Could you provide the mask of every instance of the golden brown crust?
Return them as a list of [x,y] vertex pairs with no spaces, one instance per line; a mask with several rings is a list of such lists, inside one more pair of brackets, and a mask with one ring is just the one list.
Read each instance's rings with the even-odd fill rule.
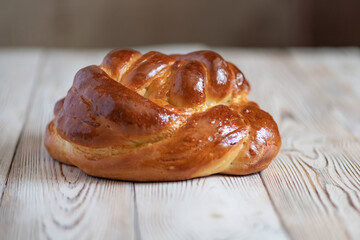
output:
[[262,110],[254,103],[247,100],[249,85],[241,71],[232,64],[227,62],[218,54],[210,51],[201,51],[183,55],[166,55],[156,52],[150,52],[144,55],[132,50],[114,50],[107,55],[100,66],[89,66],[80,70],[76,75],[73,84],[66,97],[56,103],[54,110],[54,118],[47,127],[45,138],[45,146],[52,157],[64,163],[75,165],[90,175],[108,178],[136,181],[161,181],[182,180],[219,173],[241,175],[257,172],[266,168],[279,151],[281,140],[276,124],[270,115]]

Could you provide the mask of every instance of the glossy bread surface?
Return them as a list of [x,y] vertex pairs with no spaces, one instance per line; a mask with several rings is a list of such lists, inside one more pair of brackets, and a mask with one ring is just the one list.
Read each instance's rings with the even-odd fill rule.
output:
[[52,157],[64,163],[75,165],[90,175],[108,178],[137,181],[160,181],[181,180],[219,173],[241,175],[260,171],[267,167],[278,152],[281,142],[276,123],[269,114],[263,111],[254,103],[247,100],[249,85],[241,71],[232,64],[224,60],[219,54],[209,51],[200,51],[182,55],[167,55],[157,52],[150,52],[143,55],[135,50],[114,50],[107,54],[100,66],[92,65],[79,70],[66,97],[57,102],[54,109],[54,119],[49,124],[46,131],[45,146]]

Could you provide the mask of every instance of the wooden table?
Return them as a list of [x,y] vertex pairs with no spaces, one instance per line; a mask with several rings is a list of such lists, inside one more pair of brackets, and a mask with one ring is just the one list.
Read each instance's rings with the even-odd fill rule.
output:
[[[99,63],[108,50],[45,49],[15,49],[1,48],[0,56],[0,239],[360,239],[360,52],[358,48],[333,49],[261,49],[215,48],[226,59],[236,64],[246,75],[252,87],[250,99],[257,101],[261,107],[272,114],[279,126],[283,143],[281,151],[269,168],[259,174],[239,177],[233,176],[214,176],[186,181],[163,183],[136,183],[101,179],[88,176],[76,168],[60,164],[49,157],[43,144],[45,126],[53,116],[52,110],[55,102],[66,94],[78,69],[87,65]],[[151,47],[164,52],[186,52],[207,47],[200,45],[171,45]],[[148,51],[145,46],[141,51]]]

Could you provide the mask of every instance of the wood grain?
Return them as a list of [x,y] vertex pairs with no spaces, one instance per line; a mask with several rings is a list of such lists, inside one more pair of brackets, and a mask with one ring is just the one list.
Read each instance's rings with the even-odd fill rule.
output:
[[[6,87],[0,89],[0,110],[5,109],[5,114],[0,115],[0,155],[0,179],[5,189],[0,206],[0,239],[7,239],[290,239],[357,239],[360,235],[360,150],[359,127],[360,111],[358,103],[360,98],[360,55],[358,49],[313,49],[271,50],[223,49],[217,48],[219,52],[227,59],[239,66],[249,80],[252,88],[250,98],[259,103],[261,107],[270,112],[278,123],[282,137],[283,145],[280,153],[268,169],[260,173],[242,177],[218,176],[168,183],[135,183],[108,180],[90,177],[76,168],[60,164],[50,158],[43,146],[43,135],[45,127],[52,117],[52,109],[56,100],[65,95],[77,70],[86,65],[99,63],[107,50],[61,50],[47,51],[43,58],[39,51],[30,51],[21,58],[10,51],[11,58],[5,57],[4,50],[0,50],[1,81]],[[172,46],[143,47],[139,50],[147,51],[151,48],[168,53],[182,53],[205,47],[201,45]],[[21,66],[18,71],[11,70],[9,66]],[[15,89],[23,98],[11,93]],[[18,113],[21,117],[13,121]],[[16,145],[21,130],[21,138]],[[40,66],[37,74],[36,65]]]
[[[359,191],[353,189],[358,189],[360,168],[358,163],[360,146],[353,134],[349,131],[334,117],[329,109],[332,103],[322,96],[331,94],[327,88],[316,87],[317,78],[310,78],[297,69],[291,61],[289,54],[275,51],[265,52],[245,52],[228,53],[234,58],[236,64],[243,68],[254,88],[255,98],[262,106],[273,114],[279,125],[283,141],[282,151],[271,166],[261,173],[262,177],[277,211],[281,217],[283,223],[292,238],[297,239],[344,239],[351,238],[356,239],[359,235]],[[331,80],[327,80],[329,85],[335,84]],[[346,219],[347,215],[352,216],[350,221]],[[316,65],[318,61],[314,61],[311,65]]]
[[31,90],[34,86],[39,70],[39,66],[41,58],[41,50],[39,49],[28,50],[14,49],[0,49],[0,77],[1,81],[0,94],[0,160],[0,204],[3,195],[3,191],[7,180],[9,170],[19,137],[26,118],[26,114],[29,100],[31,94]]
[[113,239],[117,238],[130,239],[134,238],[133,218],[134,214],[133,188],[131,183],[105,180],[90,177],[76,168],[60,164],[49,157],[43,145],[43,135],[46,125],[52,117],[52,111],[55,101],[64,96],[72,81],[75,72],[82,67],[97,62],[101,59],[102,52],[53,51],[48,53],[48,60],[44,63],[43,70],[31,102],[30,113],[24,129],[9,177],[8,182],[0,208],[0,227],[1,237],[5,239],[87,239],[91,238],[102,239]]
[[139,212],[139,222],[142,239],[288,239],[287,234],[283,229],[275,213],[267,193],[258,174],[254,174],[250,176],[240,177],[215,176],[179,182],[167,183],[135,184],[136,192],[137,205]]
[[[42,63],[40,75],[35,84],[35,89],[30,102],[27,120],[13,163],[6,190],[0,206],[0,234],[6,239],[86,239],[90,238],[99,239],[137,239],[139,234],[134,203],[134,188],[133,183],[107,180],[89,177],[77,168],[60,164],[49,157],[43,145],[43,136],[46,125],[53,116],[53,108],[56,101],[64,96],[70,87],[76,71],[85,66],[100,63],[108,50],[82,51],[69,50],[67,51],[48,51],[46,61]],[[198,49],[201,45],[185,45],[176,47],[175,52]],[[171,46],[155,46],[151,49],[167,52],[174,50]],[[149,51],[149,47],[142,47],[140,51]]]
[[[311,54],[312,58],[306,51],[292,55],[295,60],[295,68],[299,71],[301,71],[309,82],[313,82],[314,87],[320,92],[319,96],[330,109],[330,117],[334,117],[346,127],[358,140],[350,138],[348,141],[333,141],[330,145],[323,148],[323,154],[328,163],[328,180],[331,184],[326,184],[325,188],[329,196],[330,200],[336,208],[341,220],[345,223],[347,229],[351,237],[355,239],[360,233],[360,160],[360,104],[356,104],[360,102],[360,56],[358,51],[346,49],[342,51],[333,51],[329,49],[323,49]],[[316,64],[311,64],[315,58]]]

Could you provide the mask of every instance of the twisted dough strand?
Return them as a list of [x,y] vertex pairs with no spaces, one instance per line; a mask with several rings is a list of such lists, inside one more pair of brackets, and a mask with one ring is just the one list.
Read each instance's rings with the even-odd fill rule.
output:
[[276,124],[270,115],[263,111],[254,103],[247,100],[249,85],[241,71],[216,53],[209,51],[199,51],[184,55],[167,55],[157,52],[150,52],[143,55],[133,50],[115,50],[107,54],[100,66],[89,66],[82,69],[76,74],[73,84],[66,97],[56,103],[54,110],[55,117],[49,124],[46,131],[45,146],[52,157],[64,163],[75,165],[90,175],[124,180],[143,181],[157,181],[180,180],[220,173],[242,175],[260,171],[267,167],[279,151],[281,141]]

